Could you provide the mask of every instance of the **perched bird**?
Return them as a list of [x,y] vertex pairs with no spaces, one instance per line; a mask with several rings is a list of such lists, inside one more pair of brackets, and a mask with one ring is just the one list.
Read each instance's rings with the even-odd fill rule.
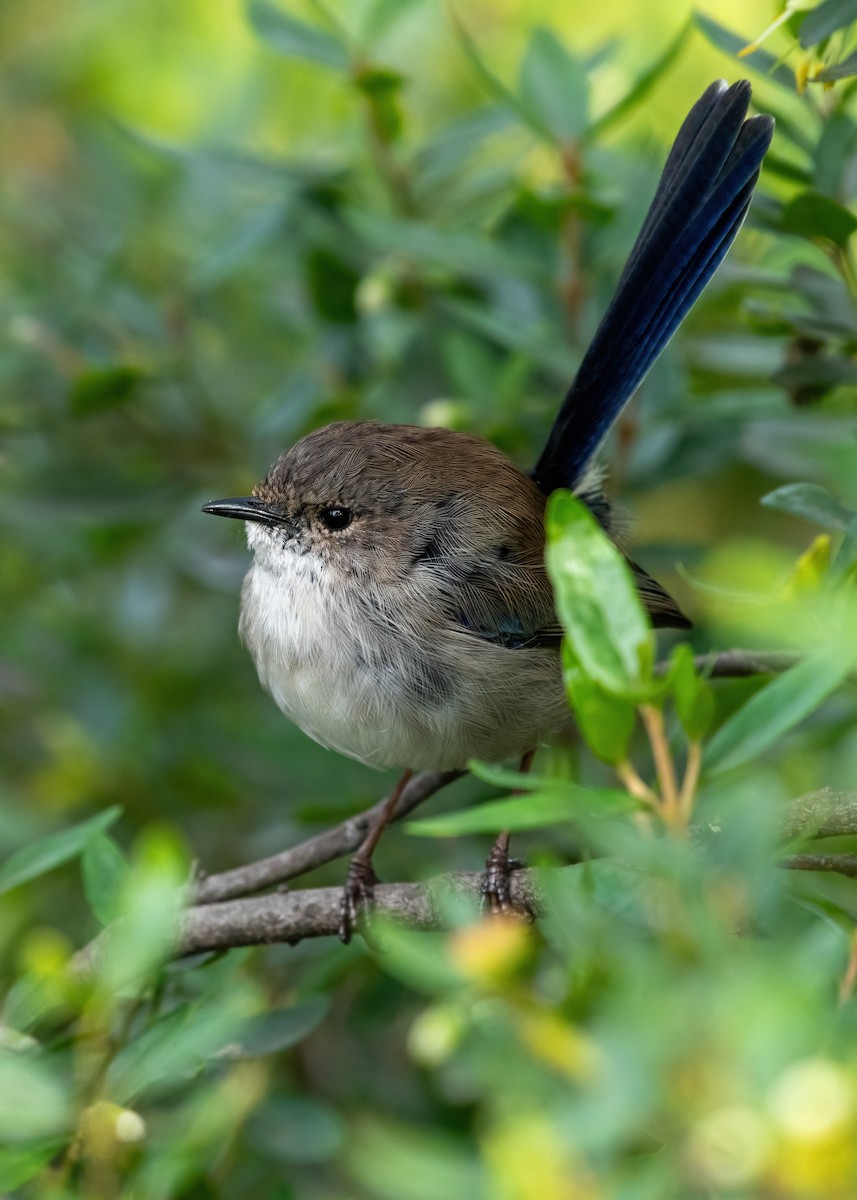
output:
[[[342,936],[347,940],[361,902],[372,894],[372,852],[412,770],[462,768],[471,757],[495,762],[517,756],[527,763],[533,750],[569,723],[559,657],[561,633],[544,564],[544,514],[547,496],[557,488],[574,489],[611,533],[610,511],[591,466],[603,438],[720,264],[743,222],[774,127],[769,116],[746,117],[751,91],[745,80],[728,87],[720,80],[708,88],[683,122],[618,288],[573,381],[532,474],[524,473],[495,447],[476,436],[442,429],[368,422],[339,422],[310,433],[281,456],[251,496],[211,502],[202,511],[243,520],[254,559],[243,585],[240,630],[264,686],[287,716],[318,742],[372,766],[405,770],[383,816],[353,858],[343,902]],[[686,627],[690,624],[667,593],[638,566],[631,564],[642,598],[656,625]],[[489,891],[501,908],[509,898],[506,879],[508,835],[501,835],[489,861]]]

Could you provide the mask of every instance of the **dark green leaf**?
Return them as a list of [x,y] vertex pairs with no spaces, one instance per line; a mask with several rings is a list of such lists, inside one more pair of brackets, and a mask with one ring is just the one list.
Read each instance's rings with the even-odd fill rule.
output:
[[246,1134],[253,1146],[278,1162],[291,1164],[318,1163],[329,1160],[340,1150],[344,1136],[343,1123],[334,1110],[315,1100],[297,1096],[270,1100],[251,1118]]
[[853,647],[843,647],[834,652],[826,650],[808,657],[766,685],[725,722],[708,745],[705,756],[705,763],[709,770],[727,770],[753,760],[773,745],[787,732],[817,709],[831,693],[839,687],[853,668],[854,657]]
[[240,1059],[267,1056],[288,1048],[304,1039],[318,1027],[324,1018],[329,1007],[328,997],[321,996],[311,998],[290,1008],[274,1010],[252,1018],[247,1022],[235,1044],[228,1047],[226,1057]]
[[116,919],[120,912],[122,891],[127,872],[127,863],[121,851],[114,841],[101,831],[90,838],[84,847],[81,862],[85,894],[91,909],[101,924],[106,925]]
[[801,517],[823,528],[839,531],[844,531],[856,515],[821,485],[810,483],[794,483],[779,488],[763,497],[761,503],[765,506]]
[[251,25],[262,40],[275,51],[285,56],[314,62],[335,70],[345,72],[349,65],[349,56],[346,47],[331,34],[299,20],[267,0],[249,0],[248,13]]
[[539,121],[558,141],[573,141],[581,136],[587,124],[588,86],[585,68],[548,29],[536,29],[532,35],[521,67],[520,90],[525,107],[536,114]]
[[18,849],[0,867],[0,895],[45,873],[80,854],[91,838],[106,829],[116,821],[122,812],[118,806],[114,806],[81,823],[45,836]]
[[825,68],[809,77],[808,83],[817,83],[834,82],[841,79],[857,75],[857,50],[839,62]]
[[633,581],[633,576],[623,556],[600,527],[589,508],[569,492],[559,491],[552,496],[548,504],[546,565],[554,587],[557,610],[576,661],[595,683],[615,695],[635,698],[650,681],[654,650],[653,633]]
[[857,218],[848,209],[818,192],[806,191],[783,206],[779,224],[783,231],[812,239],[821,238],[831,241],[840,247],[844,246],[857,228]]
[[[746,38],[733,33],[708,16],[697,11],[694,15],[694,19],[699,29],[710,42],[732,58],[736,58],[747,44]],[[764,49],[759,49],[741,58],[741,66],[748,65],[791,91],[795,91],[795,79],[792,71],[778,62],[777,58]]]
[[352,324],[356,318],[356,307],[355,298],[360,279],[359,273],[344,259],[323,247],[314,247],[309,250],[306,261],[307,286],[316,310],[325,319],[338,324]]
[[74,378],[69,391],[69,406],[72,412],[80,416],[92,415],[126,402],[134,395],[144,373],[137,367],[125,365],[108,367],[89,369],[80,373]]
[[837,30],[857,20],[857,0],[823,0],[819,5],[805,15],[800,27],[800,43],[805,48],[810,48],[825,40]]

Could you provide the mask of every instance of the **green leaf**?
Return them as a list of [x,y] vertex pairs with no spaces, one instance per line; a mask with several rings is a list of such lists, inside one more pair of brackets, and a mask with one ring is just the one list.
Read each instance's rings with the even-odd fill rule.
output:
[[254,1113],[247,1128],[247,1137],[251,1143],[277,1162],[292,1164],[320,1163],[328,1160],[340,1151],[345,1135],[343,1121],[333,1109],[313,1099],[295,1096],[274,1098]]
[[801,45],[805,48],[810,48],[825,40],[837,30],[857,20],[857,0],[823,0],[820,4],[806,15],[801,24],[799,38]]
[[88,369],[77,375],[71,383],[68,400],[71,411],[78,416],[89,416],[109,409],[125,402],[133,396],[144,376],[142,371],[137,367],[125,365]]
[[780,218],[780,228],[785,232],[812,239],[823,238],[843,248],[857,228],[857,217],[846,208],[820,193],[811,190],[800,194],[783,206]]
[[85,821],[66,829],[45,836],[18,849],[0,867],[0,895],[51,870],[81,853],[90,839],[113,824],[121,814],[121,809],[116,805]]
[[554,587],[557,609],[575,658],[585,672],[604,689],[618,696],[638,698],[641,690],[650,682],[654,651],[653,633],[634,584],[632,573],[621,553],[610,540],[586,505],[569,492],[559,491],[551,497],[548,505],[546,565]]
[[321,246],[311,247],[306,258],[306,278],[308,290],[316,311],[327,320],[337,324],[353,324],[356,319],[356,294],[360,279],[359,273],[340,256]]
[[30,1054],[16,1053],[0,1048],[0,1144],[56,1136],[68,1129],[71,1116],[70,1090],[45,1061]]
[[249,1019],[235,1044],[228,1047],[225,1056],[231,1058],[241,1059],[267,1056],[288,1048],[303,1040],[320,1025],[329,1008],[329,999],[325,996],[317,996],[288,1008],[271,1011]]
[[611,764],[616,764],[626,759],[628,744],[633,731],[636,717],[636,709],[634,704],[605,690],[582,670],[567,641],[563,646],[564,680],[567,694],[573,710],[576,724],[589,746],[598,757]]
[[761,501],[761,505],[800,517],[825,529],[845,531],[856,515],[822,486],[812,483],[793,483],[779,488],[763,497]]
[[845,535],[834,562],[834,572],[841,577],[845,573],[849,571],[857,562],[857,514],[851,521],[846,530]]
[[841,79],[857,75],[857,51],[854,51],[844,59],[837,63],[824,68],[809,78],[808,82],[815,83],[834,82]]
[[677,714],[688,738],[692,741],[699,741],[705,736],[713,721],[715,713],[714,695],[707,681],[700,677],[695,665],[692,651],[689,645],[683,643],[676,647],[671,657],[668,677]]
[[627,792],[615,789],[588,789],[565,782],[552,790],[488,802],[458,812],[407,823],[407,831],[418,836],[435,837],[449,837],[472,833],[495,833],[505,829],[516,831],[538,829],[569,822],[583,804],[589,813],[596,807],[601,814],[609,811],[626,812],[630,809]]
[[128,869],[124,855],[114,841],[101,831],[91,837],[84,847],[81,863],[85,895],[92,911],[101,924],[107,925],[117,918],[121,910],[121,896]]
[[489,94],[505,108],[516,116],[535,133],[546,140],[553,141],[551,131],[542,123],[537,114],[526,105],[492,72],[481,57],[475,42],[453,12],[453,23],[463,51],[478,78]]
[[60,1139],[52,1138],[46,1140],[30,1141],[14,1147],[10,1146],[0,1147],[0,1193],[10,1193],[37,1175],[64,1147],[65,1141]]
[[588,84],[584,67],[548,29],[536,29],[530,39],[522,65],[519,85],[522,99],[527,109],[535,113],[541,125],[547,129],[556,140],[573,141],[581,136],[586,127],[588,102]]
[[349,66],[348,49],[331,34],[299,20],[267,0],[250,0],[247,9],[250,22],[255,32],[270,48],[287,57],[305,60],[345,73]]
[[843,646],[835,651],[826,649],[808,657],[766,685],[725,722],[708,745],[704,761],[708,769],[727,770],[752,760],[768,749],[783,735],[818,708],[825,699],[843,683],[854,665],[854,652]]
[[663,52],[636,80],[626,95],[604,114],[589,125],[585,132],[586,141],[599,139],[604,132],[633,111],[646,97],[677,58],[686,41],[693,26],[691,20],[687,20],[681,27],[676,36]]
[[[737,57],[747,44],[747,39],[732,32],[705,14],[696,11],[694,18],[696,25],[707,39],[715,46],[733,58]],[[780,63],[778,59],[764,49],[759,49],[741,58],[741,66],[750,65],[758,71],[792,92],[796,90],[795,79],[792,71]]]

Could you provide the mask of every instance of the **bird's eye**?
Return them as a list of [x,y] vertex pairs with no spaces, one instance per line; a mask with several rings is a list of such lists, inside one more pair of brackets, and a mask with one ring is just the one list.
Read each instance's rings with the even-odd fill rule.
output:
[[322,521],[327,528],[332,531],[338,531],[344,529],[350,524],[352,517],[351,510],[343,507],[335,506],[322,510],[321,515]]

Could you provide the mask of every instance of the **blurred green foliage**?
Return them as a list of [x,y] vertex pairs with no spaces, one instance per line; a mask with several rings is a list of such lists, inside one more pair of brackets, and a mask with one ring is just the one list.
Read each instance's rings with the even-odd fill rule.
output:
[[[776,871],[783,804],[811,787],[855,787],[854,578],[857,544],[855,191],[857,180],[853,5],[835,0],[792,12],[740,62],[734,57],[770,20],[768,5],[718,4],[715,18],[680,6],[611,0],[538,28],[537,6],[462,4],[447,15],[431,0],[365,0],[346,6],[135,2],[66,7],[32,0],[0,10],[3,122],[0,426],[2,441],[0,784],[0,1192],[38,1197],[438,1200],[449,1195],[517,1200],[853,1196],[857,1178],[853,880]],[[331,418],[380,417],[480,431],[524,465],[532,463],[634,239],[672,131],[710,78],[748,73],[779,130],[752,215],[734,251],[607,446],[610,492],[633,511],[635,556],[673,588],[696,621],[695,650],[741,645],[801,651],[803,663],[778,678],[707,683],[685,645],[657,651],[621,566],[570,496],[551,505],[551,564],[567,636],[563,663],[582,744],[540,756],[524,796],[497,800],[515,779],[487,768],[435,801],[435,814],[387,836],[378,864],[385,879],[412,879],[479,864],[489,831],[513,826],[530,863],[591,860],[551,878],[549,912],[535,931],[450,910],[451,936],[379,929],[378,947],[300,944],[169,963],[178,905],[193,860],[214,871],[273,852],[374,801],[387,781],[316,746],[285,722],[261,691],[234,632],[245,554],[239,533],[199,515],[201,501],[244,492],[289,442]],[[69,956],[120,913],[126,924],[90,979],[72,969]],[[341,880],[341,863],[308,882]]]

